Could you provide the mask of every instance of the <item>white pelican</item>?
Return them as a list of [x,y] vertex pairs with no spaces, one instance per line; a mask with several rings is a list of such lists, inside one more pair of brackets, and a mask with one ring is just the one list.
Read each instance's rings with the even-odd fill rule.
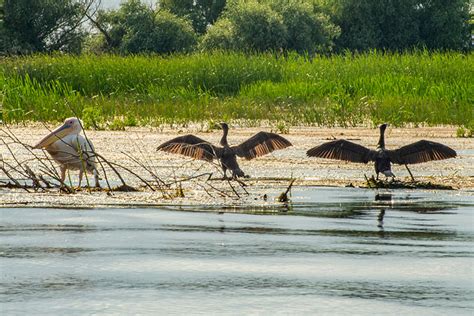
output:
[[82,126],[78,118],[72,117],[66,119],[63,125],[57,128],[35,145],[33,149],[45,149],[60,166],[62,184],[64,182],[67,169],[72,170],[79,170],[79,187],[81,184],[84,169],[94,175],[95,185],[97,188],[99,185],[99,179],[97,169],[95,165],[96,161],[94,148],[92,143],[79,134],[82,130]]

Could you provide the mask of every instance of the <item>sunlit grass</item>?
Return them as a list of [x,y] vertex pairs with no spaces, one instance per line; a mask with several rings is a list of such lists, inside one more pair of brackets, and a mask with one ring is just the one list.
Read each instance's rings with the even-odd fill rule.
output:
[[319,125],[353,125],[386,121],[396,125],[413,124],[451,124],[469,127],[474,125],[474,59],[472,54],[419,52],[410,54],[385,54],[373,52],[361,55],[339,55],[309,59],[294,55],[286,57],[267,55],[248,55],[237,53],[224,53],[181,55],[162,57],[137,56],[123,57],[109,55],[101,56],[51,56],[41,55],[1,60],[0,83],[2,87],[3,117],[6,122],[19,122],[27,120],[58,121],[75,114],[81,116],[87,125],[100,128],[133,125],[161,124],[194,121],[221,120],[276,121],[294,125],[302,124]]

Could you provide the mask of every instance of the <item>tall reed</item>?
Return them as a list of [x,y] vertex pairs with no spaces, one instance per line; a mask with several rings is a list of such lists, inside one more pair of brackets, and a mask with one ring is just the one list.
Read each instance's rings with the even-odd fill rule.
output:
[[76,113],[85,117],[88,124],[104,125],[120,116],[125,124],[156,124],[176,122],[233,119],[285,121],[290,124],[355,125],[370,122],[375,124],[384,121],[397,125],[410,123],[431,125],[438,124],[474,125],[474,59],[472,54],[448,53],[421,52],[397,54],[373,52],[359,55],[348,54],[310,58],[298,55],[278,56],[268,54],[254,55],[220,52],[209,54],[162,56],[135,56],[123,57],[111,55],[95,56],[40,55],[0,60],[3,112],[4,120],[8,122],[31,120],[57,121]]

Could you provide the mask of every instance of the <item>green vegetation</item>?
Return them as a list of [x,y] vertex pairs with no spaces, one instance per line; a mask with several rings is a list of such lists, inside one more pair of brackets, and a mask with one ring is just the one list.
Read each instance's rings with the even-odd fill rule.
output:
[[318,12],[314,5],[309,3],[280,0],[264,2],[253,0],[232,2],[227,6],[227,10],[202,38],[200,48],[205,51],[210,51],[216,49],[229,49],[241,51],[261,52],[270,51],[293,51],[304,54],[313,54],[317,52],[329,52],[333,47],[333,39],[339,35],[339,28],[332,24],[328,16]]
[[269,120],[282,127],[303,124],[338,125],[375,124],[384,121],[397,125],[410,124],[454,124],[467,127],[474,127],[474,58],[472,54],[419,52],[411,54],[370,53],[358,55],[347,54],[308,59],[296,54],[284,57],[268,54],[248,55],[241,53],[217,52],[210,54],[174,55],[166,57],[129,56],[123,57],[112,55],[92,56],[42,55],[3,59],[0,63],[0,80],[4,122],[38,121],[60,121],[75,114],[82,117],[87,127],[121,129],[125,126],[219,120],[246,120],[250,122]]
[[0,0],[0,55],[18,55],[60,52],[79,54],[84,53],[112,53],[125,55],[143,53],[158,54],[186,53],[219,49],[249,52],[296,52],[310,56],[331,52],[364,52],[375,50],[398,52],[415,49],[427,49],[433,51],[470,51],[473,47],[471,42],[473,7],[472,0],[404,0],[390,1],[368,0],[158,0],[122,0],[118,8],[107,10],[100,9],[101,0]]

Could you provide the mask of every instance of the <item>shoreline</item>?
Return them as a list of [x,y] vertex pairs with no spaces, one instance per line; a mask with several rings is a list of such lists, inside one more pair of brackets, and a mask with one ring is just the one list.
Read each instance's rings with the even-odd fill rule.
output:
[[[287,186],[290,178],[296,178],[295,187],[315,186],[330,186],[343,187],[351,184],[356,187],[365,182],[364,175],[370,176],[374,173],[372,164],[357,164],[342,161],[308,158],[305,153],[309,148],[336,138],[344,138],[374,149],[378,138],[378,130],[374,128],[336,128],[292,127],[288,134],[281,134],[292,142],[293,146],[250,161],[239,159],[240,167],[252,178],[242,180],[248,184],[247,189],[250,193],[247,197],[236,199],[220,196],[217,190],[232,192],[227,182],[212,181],[213,189],[199,178],[194,181],[183,182],[184,197],[177,198],[171,204],[214,205],[267,205],[271,200],[262,204],[260,198],[263,194],[276,195]],[[202,161],[194,161],[187,157],[155,151],[159,144],[176,136],[192,133],[213,143],[218,143],[221,136],[221,130],[205,132],[197,132],[198,126],[190,126],[177,129],[167,128],[158,129],[142,128],[129,128],[125,131],[100,131],[86,130],[86,134],[93,142],[98,153],[105,156],[109,161],[119,162],[145,177],[150,176],[125,154],[132,155],[152,169],[162,179],[169,181],[211,172],[215,178],[220,177],[218,167]],[[472,138],[456,138],[456,127],[443,127],[388,128],[386,138],[387,148],[396,148],[421,139],[427,139],[443,143],[455,149],[459,153],[457,158],[409,166],[417,181],[448,185],[465,192],[474,189],[474,142]],[[106,205],[113,201],[112,205],[135,203],[146,206],[170,202],[161,197],[159,192],[143,191],[132,193],[114,193],[111,198],[106,192],[66,194],[59,194],[57,189],[46,193],[28,193],[23,190],[0,188],[2,199],[1,205],[43,205],[69,205],[73,202],[83,206],[92,205]],[[10,126],[9,130],[23,142],[32,145],[49,132],[45,127],[21,126]],[[231,125],[229,140],[232,144],[240,143],[260,130],[271,131],[270,128],[257,127],[247,128],[237,128]],[[409,175],[404,166],[394,165],[393,170],[399,180],[409,180]],[[15,157],[20,161],[27,161],[31,158],[26,150],[13,146]],[[0,145],[0,154],[5,160],[11,162],[12,158],[5,145]],[[124,171],[125,179],[129,185],[139,186],[139,182]],[[33,170],[40,171],[39,165],[34,162],[27,162]],[[71,176],[74,186],[77,182],[77,172],[72,172]],[[243,189],[236,186],[237,192],[246,195]],[[111,172],[111,182],[119,184]],[[5,177],[0,170],[0,180]],[[69,200],[66,204],[60,201]]]

